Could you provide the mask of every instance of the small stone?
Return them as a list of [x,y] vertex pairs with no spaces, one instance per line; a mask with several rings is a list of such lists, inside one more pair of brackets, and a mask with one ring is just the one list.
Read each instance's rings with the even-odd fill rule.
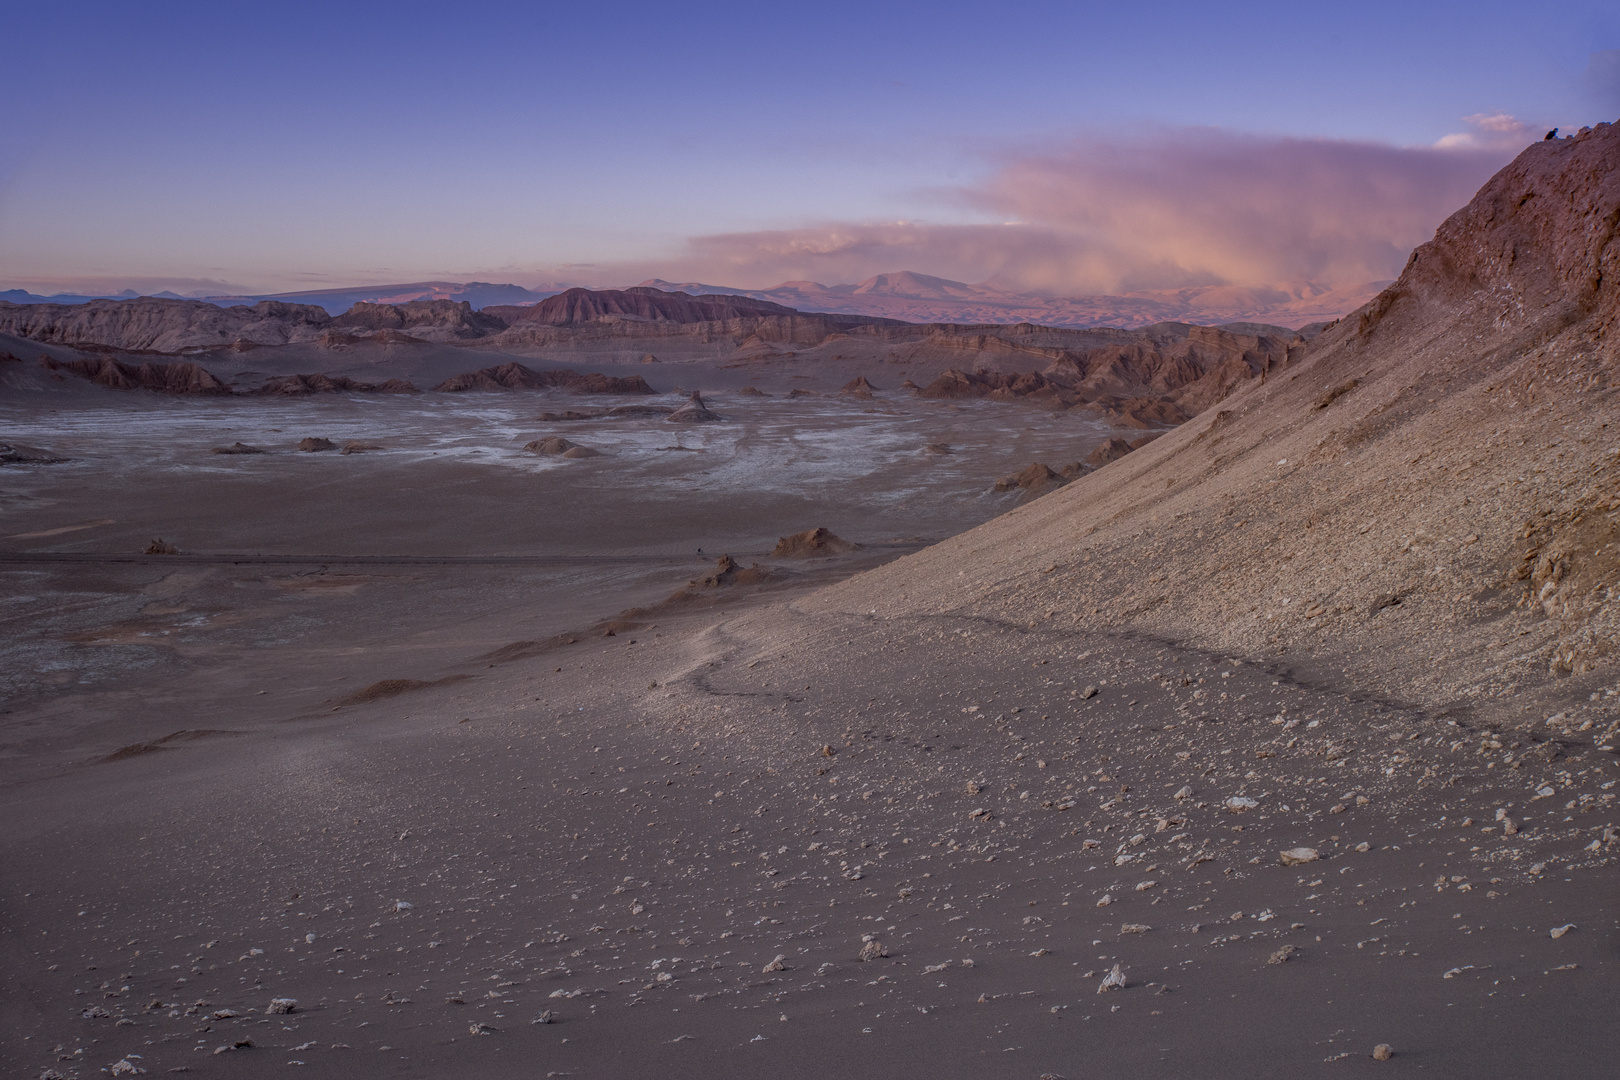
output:
[[1098,993],[1103,993],[1111,990],[1122,989],[1126,987],[1126,979],[1120,965],[1116,963],[1110,972],[1106,974],[1098,988]]
[[1113,897],[1109,894],[1104,894],[1096,903],[1096,907],[1105,907],[1113,903]]
[[470,1035],[488,1035],[500,1030],[489,1025],[479,1022],[469,1025],[468,1031]]
[[283,1015],[295,1012],[298,1004],[296,999],[282,997],[271,999],[265,1010],[266,1015]]
[[782,954],[778,954],[774,959],[762,968],[762,974],[766,974],[785,971],[787,968],[785,964],[786,956]]
[[1148,932],[1153,928],[1149,925],[1136,923],[1127,923],[1122,924],[1120,932],[1123,934],[1140,934]]
[[1388,1044],[1379,1044],[1373,1049],[1372,1056],[1375,1060],[1384,1061],[1392,1059],[1395,1055],[1392,1047]]
[[1242,812],[1246,810],[1258,808],[1259,802],[1254,798],[1242,796],[1234,796],[1225,800],[1226,807],[1233,812]]
[[881,941],[874,939],[867,939],[859,951],[857,959],[861,961],[870,961],[883,958],[887,958],[889,954],[886,945]]
[[1093,685],[1088,685],[1083,690],[1080,695],[1082,699],[1089,699],[1095,697],[1099,692],[1098,688]]
[[1575,924],[1565,924],[1565,925],[1551,929],[1549,933],[1552,939],[1560,939],[1572,930],[1576,928]]
[[552,1010],[544,1010],[530,1023],[535,1024],[550,1024],[554,1022],[555,1016]]
[[1320,858],[1319,852],[1315,849],[1307,847],[1300,847],[1280,852],[1280,859],[1283,865],[1292,866],[1304,864],[1316,861]]
[[1189,786],[1184,786],[1176,792],[1173,797],[1178,800],[1183,800],[1189,798],[1193,795],[1193,789]]
[[1278,965],[1288,962],[1298,950],[1296,946],[1292,945],[1285,945],[1270,955],[1267,961],[1269,965]]
[[1354,850],[1361,853],[1367,853],[1370,849],[1370,844],[1367,842],[1362,842],[1355,846]]

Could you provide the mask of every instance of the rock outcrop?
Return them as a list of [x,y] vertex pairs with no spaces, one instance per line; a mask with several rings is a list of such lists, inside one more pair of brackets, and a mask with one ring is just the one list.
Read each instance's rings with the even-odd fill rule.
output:
[[399,331],[418,341],[450,341],[476,339],[504,330],[507,324],[501,319],[485,312],[474,311],[468,301],[426,300],[396,304],[356,303],[345,313],[332,319],[329,326],[340,333]]
[[1018,472],[1004,476],[996,481],[994,488],[997,492],[1019,490],[1030,496],[1039,496],[1066,484],[1069,478],[1043,463],[1034,463]]
[[699,392],[694,391],[688,402],[675,410],[666,417],[666,422],[685,424],[716,422],[722,419],[720,415],[708,409]]
[[[1229,328],[1175,326],[1119,334],[1118,341],[1095,344],[1086,343],[1086,332],[1072,331],[1072,347],[1036,347],[1032,353],[1049,358],[1042,371],[1017,371],[949,369],[916,392],[923,398],[1021,400],[1061,409],[1084,408],[1101,413],[1122,426],[1142,428],[1179,425],[1252,379],[1262,379],[1304,353],[1305,340],[1288,332],[1241,334]],[[1005,351],[986,334],[977,346],[992,356]]]
[[824,527],[818,527],[807,531],[780,538],[771,553],[771,557],[786,558],[802,558],[826,556],[846,553],[860,548],[859,544],[841,538]]
[[590,458],[603,456],[600,452],[574,443],[567,439],[559,436],[548,436],[530,442],[523,447],[523,451],[548,456],[559,456],[572,459]]
[[183,361],[165,363],[147,362],[136,365],[105,358],[66,360],[44,357],[41,364],[49,370],[68,372],[110,389],[127,390],[150,390],[168,394],[213,396],[231,394],[231,390],[226,384],[196,363]]

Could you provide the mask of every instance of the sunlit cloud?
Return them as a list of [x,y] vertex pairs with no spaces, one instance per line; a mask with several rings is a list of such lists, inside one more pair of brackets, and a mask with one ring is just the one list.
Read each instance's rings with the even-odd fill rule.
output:
[[1467,129],[1430,146],[1408,147],[1343,140],[1272,137],[1204,129],[1170,131],[1134,140],[1090,139],[1005,155],[985,183],[944,193],[957,209],[981,214],[995,223],[964,225],[921,222],[829,223],[795,229],[699,236],[662,276],[757,287],[788,280],[854,281],[878,272],[905,268],[973,283],[993,277],[1022,288],[1064,295],[1224,285],[1286,289],[1348,287],[1396,276],[1409,253],[1517,151],[1540,134],[1509,115],[1493,113],[1466,118]]

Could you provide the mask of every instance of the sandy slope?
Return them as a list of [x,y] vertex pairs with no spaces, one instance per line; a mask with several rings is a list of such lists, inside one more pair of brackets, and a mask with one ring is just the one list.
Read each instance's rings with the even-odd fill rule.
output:
[[1616,431],[1617,216],[1620,212],[1620,129],[1606,126],[1580,137],[1532,146],[1416,252],[1400,280],[1374,303],[1329,331],[1306,360],[1279,377],[1251,385],[1173,433],[1067,489],[826,596],[828,607],[864,610],[879,601],[892,614],[970,611],[1087,629],[1118,628],[1187,640],[1235,655],[1285,659],[1406,701],[1519,727],[1562,709],[1612,735],[1613,663],[1620,612],[1611,596],[1619,568],[1615,511],[1620,510],[1620,432]]

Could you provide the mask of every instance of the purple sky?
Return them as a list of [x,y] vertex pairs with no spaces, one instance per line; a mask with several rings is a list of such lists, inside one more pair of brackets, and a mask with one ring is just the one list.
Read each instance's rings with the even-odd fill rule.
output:
[[0,288],[264,291],[425,279],[621,284],[652,276],[757,288],[800,277],[835,283],[899,268],[1067,294],[1219,283],[1262,285],[1307,281],[1339,287],[1394,275],[1408,251],[1518,149],[1553,125],[1571,128],[1620,117],[1620,7],[1611,3],[967,4],[944,0],[927,4],[539,4],[8,4],[0,141]]

